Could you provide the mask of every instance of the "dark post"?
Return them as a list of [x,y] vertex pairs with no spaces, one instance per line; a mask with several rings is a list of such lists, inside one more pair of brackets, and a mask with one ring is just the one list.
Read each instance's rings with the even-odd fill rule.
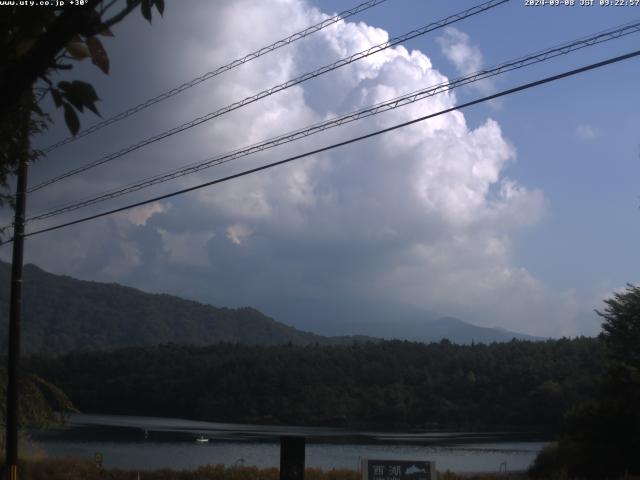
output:
[[281,437],[280,464],[280,480],[304,480],[305,458],[305,437]]
[[26,201],[27,167],[23,160],[18,167],[17,176],[15,215],[14,221],[10,308],[9,331],[8,366],[7,401],[6,406],[6,454],[7,470],[6,479],[11,480],[17,480],[18,446],[18,375],[20,351],[20,322],[21,314],[24,229]]

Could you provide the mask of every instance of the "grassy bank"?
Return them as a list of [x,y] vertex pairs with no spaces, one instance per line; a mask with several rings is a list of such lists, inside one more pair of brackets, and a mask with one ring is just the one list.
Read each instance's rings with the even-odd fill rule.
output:
[[[112,469],[100,469],[91,461],[72,459],[53,459],[44,458],[27,460],[21,463],[19,470],[19,479],[24,480],[137,480],[139,471],[134,470]],[[144,471],[140,471],[140,480],[279,480],[279,472],[277,468],[260,469],[253,467],[225,467],[221,465],[210,465],[200,467],[195,470],[173,470],[167,469]],[[305,480],[358,480],[361,476],[356,470],[342,469],[328,470],[306,469]],[[479,474],[467,475],[444,472],[437,477],[441,480],[523,480],[527,477],[522,474]]]

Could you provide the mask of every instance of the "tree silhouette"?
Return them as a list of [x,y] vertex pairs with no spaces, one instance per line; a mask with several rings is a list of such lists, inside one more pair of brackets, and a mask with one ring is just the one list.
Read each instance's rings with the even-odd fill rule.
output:
[[[151,23],[153,6],[161,15],[164,10],[164,0],[128,0],[121,2],[114,0],[82,0],[83,5],[70,5],[54,8],[49,6],[31,8],[22,5],[4,6],[0,18],[0,186],[5,192],[0,192],[0,204],[5,200],[12,204],[12,198],[6,191],[8,178],[16,173],[19,164],[32,162],[41,156],[40,152],[31,150],[28,140],[31,136],[46,129],[52,118],[42,110],[39,105],[44,96],[51,95],[57,109],[62,109],[65,122],[72,134],[76,134],[80,128],[78,112],[83,112],[85,108],[99,115],[96,105],[98,97],[92,85],[81,80],[53,82],[52,77],[59,71],[72,69],[74,61],[89,59],[107,75],[109,71],[109,57],[99,37],[113,36],[110,28],[124,19],[131,12],[139,6],[144,17]],[[121,8],[111,15],[111,10],[122,3]]]
[[565,469],[570,477],[601,479],[618,478],[623,475],[639,475],[640,471],[640,406],[640,286],[628,285],[625,291],[616,293],[604,302],[606,306],[604,310],[595,312],[604,319],[600,340],[604,345],[605,376],[596,399],[583,400],[582,404],[572,409],[566,416],[564,430],[557,449],[546,449],[537,459],[531,473],[537,477],[546,475],[550,470]]

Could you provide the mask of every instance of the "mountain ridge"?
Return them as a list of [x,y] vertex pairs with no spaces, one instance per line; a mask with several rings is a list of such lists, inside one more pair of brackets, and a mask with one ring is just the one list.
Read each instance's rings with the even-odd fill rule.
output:
[[[302,331],[276,321],[251,307],[235,309],[216,307],[166,294],[149,293],[119,284],[78,280],[71,277],[51,274],[34,265],[28,264],[24,267],[23,304],[23,352],[56,354],[74,351],[109,350],[123,347],[148,346],[166,343],[189,344],[199,346],[222,342],[272,345],[292,342],[297,344],[326,343],[325,337]],[[2,261],[0,268],[0,310],[5,318],[8,314],[10,266]],[[0,351],[5,351],[7,328],[7,322],[2,322],[0,333]]]
[[[69,276],[52,274],[31,263],[24,266],[22,341],[24,353],[60,354],[75,351],[101,351],[130,347],[149,346],[170,343],[201,346],[224,342],[254,345],[305,344],[333,345],[367,341],[379,341],[381,336],[389,339],[390,335],[376,335],[376,329],[367,327],[368,335],[343,335],[329,337],[302,330],[280,322],[252,307],[230,308],[209,305],[163,293],[151,293],[118,284],[79,280]],[[388,325],[396,334],[390,337],[413,341],[432,342],[447,338],[454,343],[488,343],[516,339],[537,340],[539,338],[502,330],[476,326],[452,317],[442,317],[410,325]],[[10,264],[0,261],[0,317],[8,318]],[[7,322],[0,322],[0,352],[6,352]],[[404,334],[396,335],[403,328]]]

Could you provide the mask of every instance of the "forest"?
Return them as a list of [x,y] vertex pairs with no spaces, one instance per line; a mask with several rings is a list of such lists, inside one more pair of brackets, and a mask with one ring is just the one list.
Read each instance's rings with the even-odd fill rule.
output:
[[219,344],[206,347],[167,345],[102,352],[71,353],[54,358],[33,356],[25,360],[24,367],[60,387],[82,412],[178,417],[208,421],[335,426],[356,428],[505,429],[514,430],[557,431],[567,407],[597,394],[603,371],[602,344],[592,337],[534,342],[515,340],[507,343],[456,345],[446,340],[429,344],[395,341],[332,346],[313,345],[255,346],[236,344]]
[[[347,338],[329,338],[303,331],[281,323],[253,308],[219,308],[165,294],[153,294],[120,285],[85,281],[65,276],[50,274],[29,263],[24,270],[22,352],[52,355],[82,350],[87,351],[109,350],[128,347],[156,345],[169,342],[198,345],[207,345],[219,342],[271,345],[275,344],[340,343],[349,342]],[[0,260],[0,353],[6,352],[8,327],[10,265]]]
[[174,417],[211,421],[401,430],[491,430],[551,433],[558,441],[544,448],[528,471],[531,478],[613,478],[640,474],[640,360],[640,286],[628,285],[626,290],[606,299],[604,311],[595,311],[603,320],[601,334],[596,338],[566,338],[537,342],[518,340],[502,343],[459,345],[446,340],[429,344],[403,341],[353,342],[347,345],[252,345],[222,342],[208,347],[171,344],[128,348],[107,352],[78,352],[55,356],[29,356],[22,366],[43,381],[60,387],[82,412]]

